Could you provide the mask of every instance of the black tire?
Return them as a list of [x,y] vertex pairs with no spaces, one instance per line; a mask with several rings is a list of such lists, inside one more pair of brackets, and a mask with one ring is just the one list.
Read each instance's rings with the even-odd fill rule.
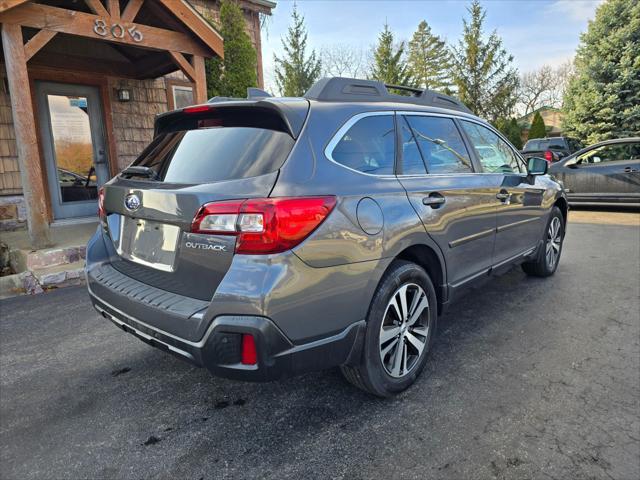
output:
[[[342,366],[341,371],[348,381],[359,388],[380,397],[389,397],[404,390],[414,383],[426,364],[428,353],[434,341],[437,325],[437,299],[432,281],[424,269],[412,262],[396,260],[391,265],[381,280],[373,297],[367,317],[367,326],[361,362],[359,366]],[[410,311],[414,304],[407,301],[405,324],[397,323],[385,324],[389,330],[396,329],[400,332],[397,336],[390,337],[389,344],[395,342],[396,350],[388,355],[395,368],[397,348],[403,348],[400,353],[402,368],[398,371],[389,372],[383,361],[381,338],[383,322],[388,322],[398,310],[393,310],[394,314],[390,313],[392,298],[397,299],[402,286],[406,288],[405,298],[426,298],[428,305],[421,310],[422,300],[415,300],[416,306],[414,312],[420,311],[414,324],[410,326]],[[414,346],[417,337],[424,341],[421,351]],[[394,378],[393,372],[402,375]],[[400,347],[403,341],[406,347]]]
[[[546,277],[553,275],[557,269],[562,251],[565,231],[565,220],[560,209],[556,206],[554,206],[551,213],[543,234],[543,242],[534,260],[522,264],[522,268],[524,272],[531,276]],[[552,225],[557,225],[558,230],[557,232],[559,243],[554,241],[551,237],[552,233]],[[549,249],[555,250],[554,244],[557,245],[557,252],[553,254],[553,262],[550,262]]]

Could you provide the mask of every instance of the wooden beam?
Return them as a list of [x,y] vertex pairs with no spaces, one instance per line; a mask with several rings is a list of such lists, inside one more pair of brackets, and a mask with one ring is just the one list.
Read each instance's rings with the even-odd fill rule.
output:
[[[117,34],[122,34],[122,39],[113,34],[110,24],[100,31],[105,33],[100,36],[93,28],[105,22],[104,18],[96,15],[33,3],[27,3],[0,14],[0,23],[10,23],[35,28],[48,30],[118,43],[137,47],[163,51],[169,50],[209,57],[215,52],[200,43],[193,37],[184,33],[128,22],[118,22],[124,29],[116,29]],[[142,34],[140,41],[135,41],[130,33],[129,28]]]
[[204,58],[200,56],[193,56],[193,64],[195,72],[195,79],[193,80],[195,84],[194,101],[195,99],[196,104],[205,103],[207,102],[207,95],[206,74],[205,67]]
[[263,71],[262,54],[261,33],[261,29],[259,13],[254,11],[251,14],[253,18],[254,26],[255,41],[256,41],[257,63],[256,67],[257,71],[257,79],[258,87],[262,89],[264,88],[264,78]]
[[42,30],[35,35],[24,45],[24,49],[25,59],[27,61],[34,55],[52,39],[58,32],[47,30]]
[[111,17],[114,21],[116,21],[120,20],[120,9],[119,0],[107,0],[107,4],[109,13]]
[[13,8],[24,3],[29,0],[0,0],[0,13],[5,11],[6,10]]
[[97,15],[105,18],[105,19],[109,18],[109,13],[104,7],[100,0],[84,0],[87,5],[92,12]]
[[159,2],[183,23],[187,27],[201,39],[219,56],[223,59],[224,55],[223,38],[212,26],[207,20],[203,17],[189,4],[183,0],[159,0]]
[[23,43],[22,30],[19,25],[11,24],[3,24],[1,33],[5,64],[10,93],[12,111],[24,199],[27,206],[27,215],[29,235],[33,248],[43,248],[51,245],[46,200],[46,180],[41,166],[32,98]]
[[191,81],[196,82],[196,73],[194,68],[180,52],[170,51],[170,54],[174,62]]
[[133,22],[140,9],[144,2],[144,0],[129,0],[129,1],[124,11],[121,16],[121,20],[124,22]]

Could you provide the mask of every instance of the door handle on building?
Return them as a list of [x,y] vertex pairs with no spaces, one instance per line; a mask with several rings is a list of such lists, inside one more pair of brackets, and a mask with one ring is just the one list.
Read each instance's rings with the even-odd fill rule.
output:
[[422,202],[425,206],[429,206],[433,208],[438,208],[445,203],[446,200],[444,196],[436,192],[435,192],[424,198],[423,197]]

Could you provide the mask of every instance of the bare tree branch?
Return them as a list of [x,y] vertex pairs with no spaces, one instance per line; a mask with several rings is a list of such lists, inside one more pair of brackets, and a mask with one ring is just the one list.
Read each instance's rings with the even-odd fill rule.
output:
[[334,77],[342,77],[363,78],[366,74],[366,56],[363,49],[346,44],[334,44],[325,46],[321,50],[321,58],[323,70],[323,76]]
[[558,67],[554,68],[546,65],[536,70],[521,74],[520,85],[518,92],[518,109],[522,115],[527,115],[542,107],[547,106],[557,108],[562,108],[562,101],[567,83],[573,72],[573,65],[572,61],[568,61]]

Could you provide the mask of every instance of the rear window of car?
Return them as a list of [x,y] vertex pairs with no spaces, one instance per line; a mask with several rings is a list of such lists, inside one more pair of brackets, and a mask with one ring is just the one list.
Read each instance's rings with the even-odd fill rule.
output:
[[166,132],[158,135],[133,164],[133,166],[148,167],[155,171],[159,180],[164,182],[190,184],[207,183],[258,176],[276,171],[281,167],[292,149],[295,141],[289,134],[280,131],[258,128],[232,126],[234,127],[215,127]]
[[551,149],[563,149],[568,148],[563,138],[553,139],[549,139],[531,140],[526,143],[523,150],[526,151],[539,151]]

